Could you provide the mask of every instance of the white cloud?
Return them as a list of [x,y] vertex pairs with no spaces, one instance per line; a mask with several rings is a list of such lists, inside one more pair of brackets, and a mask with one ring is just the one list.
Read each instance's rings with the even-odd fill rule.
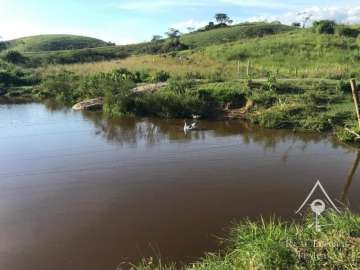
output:
[[252,17],[247,20],[252,21],[273,21],[278,20],[286,24],[291,24],[292,22],[299,21],[300,23],[302,15],[298,14],[303,12],[312,16],[310,21],[322,20],[326,19],[330,20],[334,20],[339,23],[348,24],[360,23],[360,5],[355,7],[334,7],[336,6],[328,7],[322,7],[316,6],[305,9],[298,12],[289,12],[283,15],[279,16],[260,16]]
[[208,22],[209,21],[198,21],[193,19],[189,19],[189,20],[178,22],[172,25],[171,27],[174,28],[178,29],[182,32],[187,32],[188,30],[188,28],[193,28],[198,29],[205,26]]

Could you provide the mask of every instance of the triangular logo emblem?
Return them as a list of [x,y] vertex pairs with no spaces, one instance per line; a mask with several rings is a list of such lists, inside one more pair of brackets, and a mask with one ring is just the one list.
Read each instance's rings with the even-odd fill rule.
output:
[[319,180],[318,179],[316,183],[314,186],[303,203],[301,205],[297,211],[296,212],[297,215],[305,206],[309,201],[311,197],[314,193],[317,190],[315,189],[320,189],[320,190],[323,194],[327,200],[334,210],[340,213],[340,211],[336,206],[329,196]]

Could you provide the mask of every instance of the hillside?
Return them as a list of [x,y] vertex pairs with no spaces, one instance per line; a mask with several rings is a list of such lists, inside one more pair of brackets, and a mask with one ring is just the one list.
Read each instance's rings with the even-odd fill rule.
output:
[[241,41],[252,38],[259,37],[267,36],[289,31],[296,28],[280,24],[272,24],[260,22],[254,23],[244,23],[236,25],[223,28],[214,29],[209,31],[196,31],[182,36],[181,41],[185,44],[191,47],[202,47],[212,45],[225,43],[237,41]]
[[[57,64],[80,63],[123,58],[130,55],[149,54],[156,54],[170,52],[172,48],[168,48],[169,39],[162,40],[158,42],[147,42],[136,44],[117,46],[107,46],[108,44],[104,42],[98,44],[96,39],[85,47],[76,46],[72,45],[71,50],[63,49],[58,45],[56,50],[49,50],[51,44],[45,42],[47,36],[42,36],[45,38],[33,37],[20,39],[12,41],[10,48],[14,50],[18,50],[22,52],[33,61],[49,64]],[[295,28],[279,24],[259,23],[245,23],[232,26],[210,30],[205,32],[197,31],[184,35],[180,38],[182,43],[193,49],[197,49],[216,44],[226,44],[232,42],[244,42],[250,39],[268,36],[286,32],[293,30]],[[71,46],[70,40],[74,40],[74,36],[65,36],[71,37],[68,44],[67,38],[63,40],[65,45]],[[88,38],[78,37],[78,41],[77,45],[84,45],[83,41]],[[43,41],[41,46],[33,46],[35,40]],[[62,37],[56,36],[60,39]],[[28,40],[32,42],[25,42]],[[95,46],[97,44],[100,46]]]
[[[110,47],[106,50],[123,52],[124,59],[97,63],[81,63],[64,67],[79,74],[100,72],[122,67],[133,71],[140,70],[160,71],[164,70],[174,75],[184,75],[188,73],[194,73],[202,77],[217,76],[227,80],[247,78],[247,67],[249,63],[249,75],[253,78],[266,78],[270,72],[280,78],[324,78],[336,79],[352,77],[360,77],[360,52],[356,38],[337,35],[320,35],[309,29],[295,29],[290,31],[263,37],[249,38],[238,41],[191,49],[166,55],[149,55],[138,53],[147,45]],[[47,68],[51,73],[53,69],[64,68],[60,65]],[[105,49],[95,48],[92,52],[99,52]],[[60,52],[63,56],[66,52]],[[197,33],[200,35],[208,33]],[[130,58],[125,55],[132,55]]]
[[26,37],[12,40],[6,42],[6,50],[15,50],[21,52],[32,52],[51,51],[68,50],[90,48],[101,47],[110,45],[107,42],[94,38],[82,36],[70,35],[55,35],[42,35]]

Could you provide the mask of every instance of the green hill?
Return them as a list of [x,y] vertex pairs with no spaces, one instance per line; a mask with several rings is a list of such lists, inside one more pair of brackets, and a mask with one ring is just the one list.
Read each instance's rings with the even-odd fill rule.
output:
[[232,26],[224,27],[211,30],[207,31],[198,31],[188,34],[184,35],[181,39],[183,43],[192,47],[202,47],[212,45],[245,40],[251,38],[267,36],[289,31],[296,28],[285,25],[279,24],[272,24],[261,22],[257,22],[255,23],[245,23]]
[[[36,67],[46,64],[66,64],[92,62],[115,59],[120,59],[136,55],[147,55],[153,59],[156,54],[164,56],[166,54],[175,60],[174,65],[178,64],[175,56],[184,56],[181,60],[188,59],[187,64],[192,64],[203,73],[210,68],[214,74],[214,66],[223,66],[218,68],[220,73],[238,75],[234,70],[240,70],[240,74],[243,75],[249,62],[251,66],[251,76],[263,77],[270,72],[287,77],[299,76],[310,77],[324,76],[329,77],[339,77],[345,74],[351,75],[360,73],[358,66],[360,57],[359,40],[354,36],[341,32],[342,29],[349,29],[349,26],[338,25],[335,34],[318,34],[313,28],[304,29],[273,23],[256,22],[258,23],[246,23],[204,31],[197,31],[183,35],[179,40],[190,49],[179,52],[179,48],[171,47],[171,41],[167,39],[151,42],[118,46],[108,46],[109,44],[95,39],[83,37],[63,35],[37,36],[10,41],[10,49],[22,51],[27,60],[27,66]],[[358,26],[354,25],[350,27],[358,34],[360,30]],[[149,61],[150,69],[154,68],[153,61]],[[139,64],[146,67],[142,60],[139,60]],[[166,62],[161,68],[167,69]],[[210,67],[207,58],[212,61]],[[135,68],[134,64],[126,63]],[[65,48],[71,46],[71,50]]]
[[58,34],[54,35],[42,35],[26,37],[12,40],[6,42],[6,50],[15,50],[21,52],[30,52],[51,51],[68,50],[90,48],[101,47],[110,45],[107,42],[94,38],[82,36],[70,35],[63,35]]
[[[37,62],[50,64],[55,63],[64,64],[68,63],[87,62],[122,58],[131,55],[164,53],[171,52],[172,48],[167,46],[169,39],[162,40],[157,42],[148,42],[136,44],[117,46],[109,46],[109,44],[100,40],[86,37],[66,35],[45,35],[43,36],[37,36],[18,39],[7,42],[7,50],[16,50],[22,52],[27,57]],[[181,42],[191,48],[200,48],[216,44],[221,44],[233,42],[244,42],[249,39],[279,34],[293,30],[295,28],[284,25],[264,23],[246,23],[204,31],[198,31],[181,36]]]

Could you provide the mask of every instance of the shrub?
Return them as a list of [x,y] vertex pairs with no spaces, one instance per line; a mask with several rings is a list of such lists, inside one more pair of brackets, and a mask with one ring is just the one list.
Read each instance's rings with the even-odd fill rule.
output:
[[216,117],[220,111],[221,109],[221,104],[213,94],[211,91],[207,90],[200,90],[196,92],[199,100],[199,105],[196,114],[198,114],[205,118],[209,118]]
[[183,94],[187,91],[191,90],[195,85],[196,84],[194,80],[190,79],[180,78],[182,77],[177,77],[169,80],[169,87],[168,85],[169,90],[170,90],[177,94]]
[[179,39],[175,39],[173,40],[169,40],[166,42],[164,42],[160,50],[161,53],[166,53],[180,51],[188,49],[189,47],[181,42]]
[[265,91],[257,89],[254,89],[251,93],[250,99],[251,98],[255,103],[256,104],[262,106],[266,108],[271,107],[277,100],[277,96],[274,92],[270,91]]
[[351,87],[350,83],[343,80],[341,80],[337,82],[336,90],[341,92],[344,93],[351,93]]
[[305,92],[305,93],[303,97],[304,102],[307,104],[319,105],[327,103],[329,101],[328,96],[326,93],[319,91],[312,90]]
[[331,122],[330,122],[328,117],[325,115],[316,116],[316,117],[310,115],[304,119],[300,121],[301,128],[305,130],[315,131],[320,132],[329,130],[333,127],[331,127]]
[[186,93],[178,94],[171,91],[160,91],[155,93],[151,93],[147,92],[134,95],[132,95],[131,99],[132,107],[129,111],[133,114],[140,116],[155,116],[169,118],[184,118],[191,117],[191,115],[200,111],[199,106],[199,100],[197,96],[193,93]]
[[265,85],[263,87],[264,90],[272,91],[276,90],[276,83],[277,81],[276,76],[272,75],[273,74],[268,74],[267,77],[267,81]]
[[336,25],[335,21],[329,20],[323,20],[319,21],[315,21],[313,25],[317,32],[317,33],[322,34],[333,34],[335,33],[335,29]]
[[128,86],[135,87],[134,82],[136,78],[134,74],[130,72],[126,69],[118,69],[108,73],[99,73],[94,75],[90,75],[83,78],[80,83],[79,87],[77,91],[77,96],[83,98],[101,97],[106,95],[106,91],[110,88],[123,87],[123,84],[130,85]]
[[263,127],[270,128],[291,128],[294,126],[294,122],[291,120],[289,115],[287,111],[286,110],[282,110],[276,109],[274,107],[274,109],[265,111],[255,116],[252,120],[254,123],[258,124]]
[[38,97],[42,99],[54,98],[59,101],[65,103],[71,103],[74,99],[74,94],[79,84],[79,80],[78,76],[71,72],[63,70],[55,74],[49,76],[44,79],[41,83],[38,89]]
[[0,41],[0,51],[7,49],[8,45],[8,43],[3,41]]
[[136,71],[134,74],[134,82],[138,83],[147,82],[151,79],[151,76],[149,72],[144,70],[140,70],[142,71]]
[[133,109],[133,104],[132,95],[135,95],[130,91],[134,86],[134,82],[130,80],[125,79],[121,80],[108,80],[110,79],[104,81],[102,85],[104,94],[104,111],[110,115],[116,116],[117,115],[125,115],[130,113]]
[[225,103],[231,103],[231,105],[237,107],[241,107],[245,105],[246,103],[246,96],[241,90],[237,90],[233,89],[221,88],[223,89],[218,89],[213,91],[214,95],[218,102]]
[[158,71],[153,75],[152,80],[154,82],[163,82],[167,81],[170,77],[170,74],[168,72],[162,71]]
[[23,56],[20,52],[16,51],[8,51],[3,57],[4,60],[10,63],[15,64],[22,64],[26,63],[27,58]]
[[341,36],[357,38],[360,32],[359,30],[353,28],[347,27],[342,27],[338,29],[338,34]]
[[35,75],[29,72],[17,67],[9,65],[10,66],[3,66],[3,69],[0,65],[0,81],[3,87],[18,86],[27,86],[36,84],[40,81],[39,80]]

